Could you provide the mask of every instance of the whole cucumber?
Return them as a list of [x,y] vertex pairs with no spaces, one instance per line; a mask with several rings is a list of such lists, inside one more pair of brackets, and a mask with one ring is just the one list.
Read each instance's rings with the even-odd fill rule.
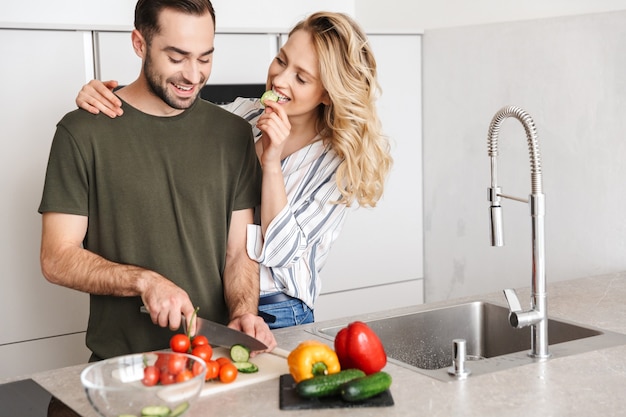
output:
[[334,374],[315,376],[315,377],[300,381],[296,386],[296,389],[299,395],[306,398],[315,398],[341,394],[342,387],[345,383],[365,376],[364,372],[358,369],[347,369]]
[[361,401],[370,398],[387,390],[391,386],[392,380],[391,376],[382,370],[373,374],[353,380],[344,384],[341,390],[342,399],[349,402]]

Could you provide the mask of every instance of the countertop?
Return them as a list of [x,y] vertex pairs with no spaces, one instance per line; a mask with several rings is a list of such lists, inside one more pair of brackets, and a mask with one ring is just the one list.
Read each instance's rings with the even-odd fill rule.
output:
[[[392,394],[396,405],[390,407],[287,411],[279,410],[279,380],[273,380],[199,399],[186,415],[190,417],[217,415],[228,416],[308,416],[327,417],[344,415],[369,417],[388,416],[556,416],[625,416],[626,412],[622,403],[626,388],[626,344],[578,355],[548,359],[515,368],[469,378],[461,381],[443,382],[390,363],[384,369],[393,376]],[[549,316],[620,333],[626,334],[626,272],[558,282],[548,285],[548,302]],[[290,351],[302,340],[317,338],[310,331],[314,326],[341,324],[357,319],[365,320],[448,305],[464,301],[482,300],[504,305],[505,301],[502,292],[428,304],[275,331],[279,347]],[[80,383],[79,375],[83,365],[28,375],[83,416],[97,416],[89,404]],[[518,294],[525,309],[528,305],[529,288],[520,288]]]

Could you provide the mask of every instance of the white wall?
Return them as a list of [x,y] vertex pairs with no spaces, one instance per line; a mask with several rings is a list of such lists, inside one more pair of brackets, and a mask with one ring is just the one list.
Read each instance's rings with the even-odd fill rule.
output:
[[[388,0],[273,0],[212,0],[217,14],[218,28],[260,28],[287,29],[306,14],[318,10],[340,11],[355,15],[363,26],[371,30],[422,30],[435,28],[570,15],[626,9],[626,0],[604,0],[600,1],[580,0],[526,0],[522,1],[504,0]],[[7,22],[66,25],[132,26],[133,10],[137,0],[33,0],[28,2],[12,1],[0,1],[0,23]]]
[[[134,9],[137,0],[33,0],[28,2],[12,1],[0,1],[0,23],[19,23],[33,25],[95,26],[102,27],[119,26],[125,28],[132,28]],[[255,28],[288,29],[308,13],[323,9],[353,14],[355,0],[212,0],[216,12],[218,29],[233,28]]]
[[[508,200],[503,201],[506,247],[500,248],[489,247],[487,188],[490,180],[486,138],[491,117],[504,105],[519,105],[534,118],[538,131],[546,199],[546,266],[548,282],[626,270],[626,190],[625,186],[626,124],[626,11],[609,13],[432,30],[425,32],[423,61],[424,111],[425,296],[427,302],[530,285],[531,267],[531,231],[528,205]],[[517,120],[504,121],[501,132],[498,181],[503,193],[523,197],[530,193],[530,166],[525,133]]]
[[600,1],[582,0],[461,0],[386,0],[382,2],[378,0],[359,0],[355,2],[356,8],[356,16],[366,29],[414,29],[425,30],[436,28],[487,23],[533,19],[548,17],[573,15],[626,9],[626,0],[604,0]]

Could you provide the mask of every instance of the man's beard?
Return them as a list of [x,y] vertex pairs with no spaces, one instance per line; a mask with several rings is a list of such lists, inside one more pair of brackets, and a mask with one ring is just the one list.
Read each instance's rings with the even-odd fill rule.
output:
[[171,83],[178,84],[185,84],[188,82],[181,80],[179,83],[174,80],[163,80],[161,76],[155,71],[153,71],[153,67],[149,51],[148,53],[143,68],[144,75],[146,79],[151,92],[162,100],[169,106],[175,109],[184,110],[190,107],[195,102],[199,95],[199,90],[197,90],[195,95],[192,97],[182,99],[174,95],[168,90],[167,85]]

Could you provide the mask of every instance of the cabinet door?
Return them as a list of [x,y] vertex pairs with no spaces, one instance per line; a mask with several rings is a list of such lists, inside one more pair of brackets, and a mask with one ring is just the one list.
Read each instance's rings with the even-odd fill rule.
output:
[[131,32],[96,32],[94,35],[96,48],[95,52],[96,62],[96,78],[103,80],[117,80],[120,85],[127,85],[137,79],[141,66],[141,58],[136,55],[131,42]]
[[270,63],[277,53],[278,37],[274,34],[223,34],[217,33],[215,44],[215,57],[211,76],[208,83],[213,84],[265,84],[267,76],[267,70]]
[[[2,268],[2,281],[0,293],[0,345],[85,331],[88,315],[88,295],[50,284],[41,276],[39,253],[41,234],[41,217],[36,210],[40,202],[48,156],[56,124],[65,113],[76,108],[74,99],[81,86],[92,76],[91,34],[71,31],[16,30],[0,29],[0,56],[4,57],[0,70],[0,78],[6,81],[3,87],[3,110],[0,114],[0,140],[2,144],[0,155],[0,231],[0,264]],[[87,361],[88,357],[84,344],[67,346],[68,352],[75,352],[75,363]],[[8,367],[2,364],[3,360],[26,363],[27,358],[12,358],[0,357],[0,377]],[[55,362],[55,358],[50,358],[50,368],[69,364]]]
[[[371,35],[369,38],[377,61],[382,94],[378,104],[384,132],[391,139],[394,164],[387,182],[383,198],[375,209],[360,208],[350,214],[343,230],[330,253],[327,265],[322,271],[322,293],[332,293],[354,289],[379,286],[423,278],[422,178],[421,69],[421,37],[417,35]],[[422,295],[416,291],[414,305],[422,302]],[[376,305],[372,305],[372,311],[376,309]]]
[[[208,84],[265,84],[267,69],[271,60],[275,57],[277,50],[277,36],[270,34],[230,34],[216,33],[214,60]],[[99,69],[98,78],[103,80],[116,79],[122,84],[127,84],[135,80],[139,74],[141,66],[141,60],[132,49],[130,32],[97,32],[97,60]]]

